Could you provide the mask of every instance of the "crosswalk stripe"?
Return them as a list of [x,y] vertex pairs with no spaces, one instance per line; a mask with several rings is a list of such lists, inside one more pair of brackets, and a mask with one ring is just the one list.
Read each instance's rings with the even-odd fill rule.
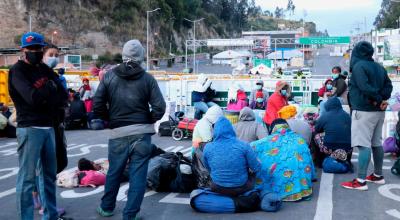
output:
[[2,198],[6,196],[11,195],[15,193],[16,193],[16,188],[12,188],[12,189],[7,190],[0,193],[0,198]]
[[168,152],[175,148],[175,146],[172,146],[165,148],[164,151]]

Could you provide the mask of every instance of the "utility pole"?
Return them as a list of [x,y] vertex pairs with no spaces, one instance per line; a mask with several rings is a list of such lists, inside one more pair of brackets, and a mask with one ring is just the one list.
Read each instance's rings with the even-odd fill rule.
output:
[[31,23],[32,19],[30,14],[29,17],[29,32],[32,32],[32,21]]
[[147,20],[146,27],[147,31],[145,32],[147,32],[147,36],[146,38],[147,42],[146,45],[147,43],[146,50],[147,55],[146,64],[146,69],[147,67],[146,71],[149,71],[149,63],[150,59],[149,50],[150,52],[149,47],[149,14],[156,11],[161,10],[160,8],[156,8],[156,9],[149,11],[147,11],[147,17],[146,22]]
[[201,21],[205,19],[205,18],[198,19],[196,20],[192,20],[185,18],[183,19],[185,20],[193,23],[193,33],[194,31],[193,36],[193,45],[194,49],[193,54],[193,74],[197,73],[196,72],[196,56],[195,58],[196,52],[196,23]]

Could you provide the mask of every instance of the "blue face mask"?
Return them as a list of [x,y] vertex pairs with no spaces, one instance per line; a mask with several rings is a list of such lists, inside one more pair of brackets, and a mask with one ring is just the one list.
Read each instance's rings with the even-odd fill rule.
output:
[[256,101],[259,103],[261,103],[265,100],[262,98],[257,98]]
[[59,58],[57,57],[48,57],[46,63],[50,68],[55,68],[59,62]]
[[335,79],[337,79],[339,76],[339,74],[332,74],[332,78]]
[[327,90],[332,90],[333,86],[331,84],[327,84],[329,85],[326,85]]
[[260,90],[264,87],[261,85],[256,85],[256,89],[259,90]]
[[287,91],[285,90],[281,90],[281,94],[282,96],[286,96],[287,95]]

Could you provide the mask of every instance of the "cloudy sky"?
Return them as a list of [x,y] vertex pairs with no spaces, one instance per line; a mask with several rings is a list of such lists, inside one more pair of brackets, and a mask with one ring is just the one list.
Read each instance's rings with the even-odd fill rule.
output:
[[[304,11],[306,11],[306,21],[314,21],[317,25],[317,29],[322,31],[327,29],[331,36],[350,35],[351,31],[356,32],[355,29],[359,24],[361,31],[373,29],[373,23],[377,14],[380,9],[381,0],[293,0],[296,7],[295,14],[292,16],[287,15],[287,18],[299,20],[298,19],[304,17]],[[286,8],[287,4],[287,0],[256,0],[256,3],[261,6],[265,10],[269,10],[273,12],[277,6]],[[366,29],[364,23],[365,19],[367,24]]]

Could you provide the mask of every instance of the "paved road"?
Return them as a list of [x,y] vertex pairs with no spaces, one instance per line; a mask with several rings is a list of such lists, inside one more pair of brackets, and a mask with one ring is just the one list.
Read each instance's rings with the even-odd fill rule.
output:
[[[370,189],[366,192],[358,192],[346,190],[339,187],[340,182],[353,178],[352,174],[337,175],[323,174],[318,170],[319,181],[313,187],[315,193],[310,201],[291,203],[284,203],[283,209],[276,213],[259,212],[246,214],[225,214],[221,215],[197,213],[192,210],[188,204],[188,194],[163,193],[156,193],[152,191],[148,191],[142,207],[141,216],[145,219],[157,220],[162,219],[250,219],[319,219],[337,220],[346,219],[400,219],[400,179],[390,173],[388,169],[393,163],[393,159],[388,156],[385,160],[385,168],[384,172],[388,184],[384,186],[369,185]],[[0,139],[0,219],[16,220],[15,191],[16,173],[18,168],[15,139]],[[68,217],[80,220],[95,219],[103,219],[96,214],[95,209],[99,204],[103,191],[103,187],[97,188],[83,188],[71,189],[57,188],[58,205],[66,209]],[[93,160],[107,157],[107,142],[108,131],[67,131],[69,164],[68,168],[75,168],[79,158],[84,157]],[[169,151],[180,151],[187,155],[190,151],[190,141],[177,142],[168,137],[153,136],[153,143]],[[121,213],[125,204],[127,183],[123,183],[120,189],[115,216],[107,219],[121,219]],[[354,154],[354,159],[358,156]],[[36,219],[40,219],[37,214]]]
[[341,66],[343,71],[344,70],[348,70],[348,66],[346,65],[345,60],[343,57],[333,57],[329,56],[330,48],[331,47],[327,46],[318,50],[319,54],[319,56],[315,55],[314,60],[313,74],[314,73],[320,75],[330,75],[332,67],[337,66]]

